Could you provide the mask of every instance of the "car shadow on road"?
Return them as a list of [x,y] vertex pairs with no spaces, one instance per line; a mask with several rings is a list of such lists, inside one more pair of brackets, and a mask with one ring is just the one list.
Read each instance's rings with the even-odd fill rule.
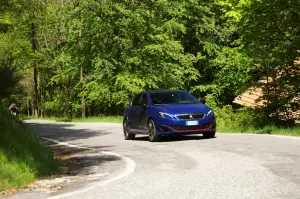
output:
[[93,137],[97,137],[106,135],[110,134],[110,133],[104,130],[95,130],[80,128],[76,128],[76,125],[72,124],[56,124],[58,123],[53,124],[47,123],[48,124],[31,123],[27,123],[28,127],[32,129],[38,136],[42,137],[46,137],[48,138],[57,140],[61,142],[65,142],[74,140],[87,139]]
[[[170,142],[183,141],[200,140],[207,140],[207,138],[205,138],[201,135],[197,136],[193,135],[194,136],[190,136],[186,135],[188,136],[167,136],[161,137],[163,138],[159,141],[162,142]],[[138,141],[149,141],[149,137],[147,136],[143,136],[141,137],[137,137],[133,140]],[[215,139],[216,137],[214,138],[209,138],[211,139]]]

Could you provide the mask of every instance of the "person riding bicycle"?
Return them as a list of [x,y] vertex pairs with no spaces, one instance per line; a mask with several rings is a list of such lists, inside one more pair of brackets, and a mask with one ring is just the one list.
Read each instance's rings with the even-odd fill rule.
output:
[[17,110],[18,110],[17,106],[14,102],[9,108],[10,112],[11,110],[11,115],[16,115],[17,114]]

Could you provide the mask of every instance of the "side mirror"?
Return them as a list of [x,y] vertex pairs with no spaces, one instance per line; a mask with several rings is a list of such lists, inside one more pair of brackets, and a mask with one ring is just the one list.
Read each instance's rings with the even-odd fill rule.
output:
[[148,108],[148,104],[143,104],[142,107],[144,108]]
[[203,104],[207,103],[206,102],[206,100],[204,99],[200,99],[200,102]]

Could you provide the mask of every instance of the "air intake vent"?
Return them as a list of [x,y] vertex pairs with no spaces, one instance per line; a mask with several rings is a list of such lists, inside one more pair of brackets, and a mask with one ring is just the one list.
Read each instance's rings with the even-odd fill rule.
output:
[[182,120],[190,120],[201,119],[206,115],[203,113],[197,113],[195,114],[187,114],[177,115],[178,118]]
[[193,130],[201,130],[209,128],[212,124],[205,124],[203,125],[192,126],[188,126],[172,125],[170,126],[173,130],[178,131]]

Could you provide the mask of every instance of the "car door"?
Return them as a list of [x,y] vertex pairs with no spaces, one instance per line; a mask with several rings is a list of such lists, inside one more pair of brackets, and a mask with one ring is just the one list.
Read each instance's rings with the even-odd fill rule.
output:
[[149,102],[147,94],[143,93],[140,99],[140,105],[138,109],[136,110],[138,118],[138,123],[137,121],[138,127],[139,132],[143,133],[147,133],[149,131],[147,131],[148,113]]
[[129,111],[128,115],[129,119],[129,123],[131,131],[137,131],[138,129],[138,125],[139,121],[138,114],[140,106],[140,99],[142,94],[140,94],[142,93],[138,94],[134,97],[131,105]]

